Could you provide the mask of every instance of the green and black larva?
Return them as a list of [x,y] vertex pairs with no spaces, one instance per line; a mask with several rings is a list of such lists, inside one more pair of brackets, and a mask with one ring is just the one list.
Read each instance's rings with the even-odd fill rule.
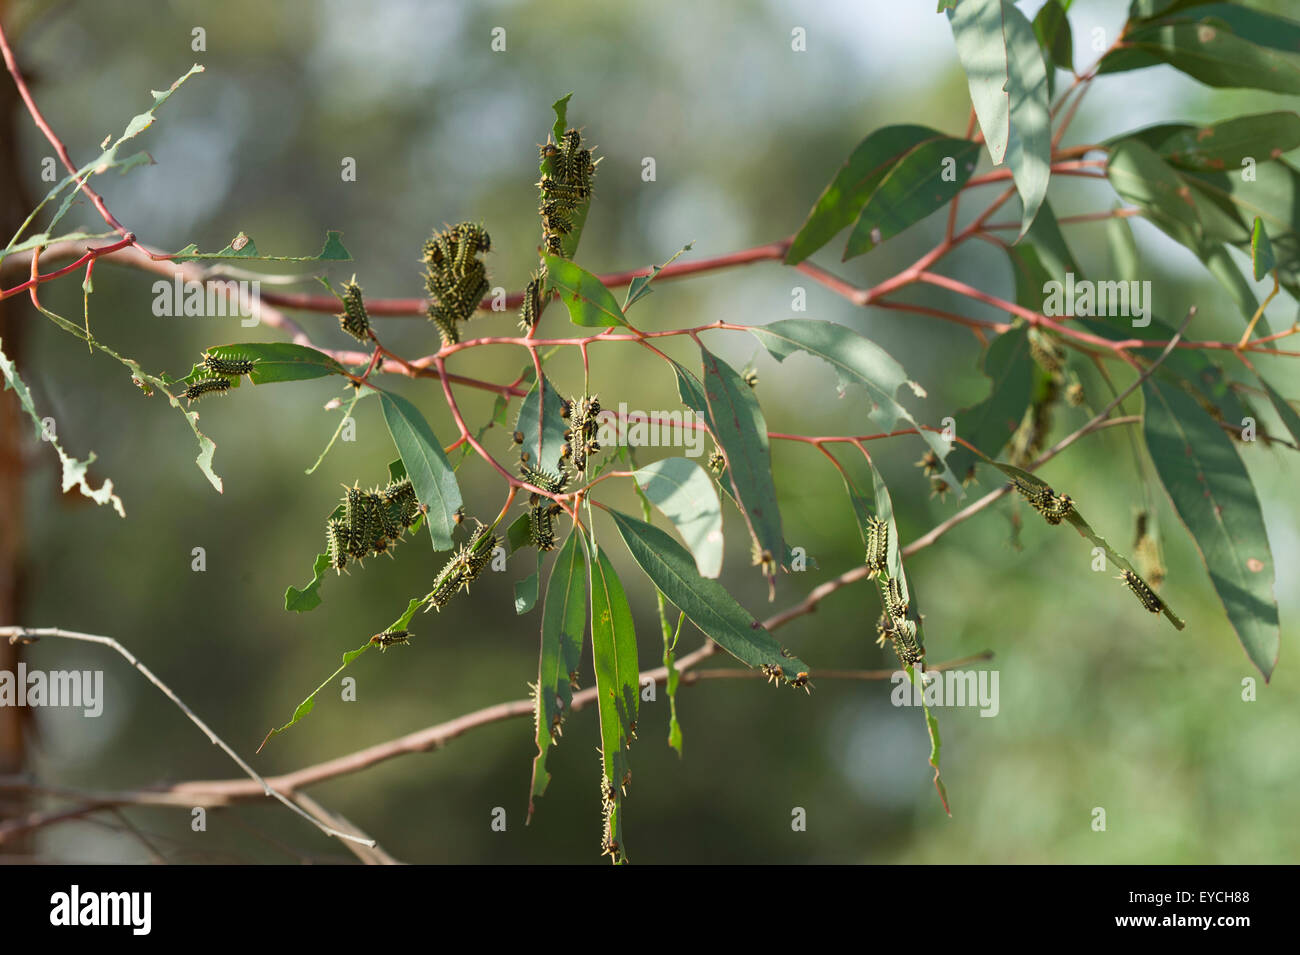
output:
[[1152,613],[1161,613],[1164,609],[1164,605],[1160,598],[1156,595],[1142,578],[1130,570],[1124,569],[1120,577],[1139,599],[1146,610]]
[[866,565],[873,574],[887,570],[888,542],[888,523],[870,516],[867,521],[867,528]]
[[354,277],[344,284],[342,297],[344,312],[338,316],[341,329],[350,336],[362,342],[368,341],[370,337],[370,321],[363,299],[361,289]]
[[569,419],[570,425],[564,436],[566,442],[563,453],[565,463],[579,473],[584,473],[587,469],[589,455],[599,452],[600,448],[596,440],[599,428],[598,418],[601,408],[596,395],[585,395],[581,398],[572,399],[562,413]]
[[459,549],[447,562],[436,577],[430,592],[425,598],[426,612],[430,609],[441,610],[461,590],[468,590],[470,584],[490,562],[500,539],[488,526],[480,525],[470,541]]
[[224,357],[204,353],[202,363],[206,370],[213,375],[231,378],[237,378],[251,373],[255,363],[252,359],[241,357]]
[[205,395],[211,393],[223,394],[229,390],[232,384],[229,378],[221,377],[202,378],[189,385],[183,395],[190,404],[196,401]]
[[359,562],[368,556],[389,553],[407,528],[413,524],[422,512],[409,479],[390,482],[385,488],[362,489],[355,484],[345,488],[343,499],[343,517],[327,520],[326,531],[327,552],[331,567],[342,573],[350,559]]
[[410,631],[402,629],[390,629],[374,635],[370,638],[369,643],[379,648],[382,652],[394,645],[409,645]]

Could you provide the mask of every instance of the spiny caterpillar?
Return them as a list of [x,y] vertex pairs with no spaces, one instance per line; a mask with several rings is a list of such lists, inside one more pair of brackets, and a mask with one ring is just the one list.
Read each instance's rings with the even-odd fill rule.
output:
[[430,592],[425,598],[426,612],[430,609],[442,609],[461,589],[468,590],[470,584],[492,560],[493,553],[501,540],[488,526],[480,524],[478,529],[467,544],[463,545],[444,566],[437,576]]
[[240,357],[226,357],[211,355],[204,353],[201,364],[213,375],[234,378],[250,374],[253,369],[255,362],[251,359]]
[[370,337],[370,323],[368,313],[365,307],[360,286],[356,283],[355,276],[344,285],[342,299],[345,311],[338,316],[341,329],[346,333],[359,341],[366,342]]
[[1163,602],[1151,589],[1143,579],[1128,569],[1122,571],[1121,578],[1139,599],[1145,608],[1152,613],[1161,613],[1164,608]]
[[1036,329],[1030,329],[1028,337],[1031,356],[1035,362],[1054,378],[1059,378],[1063,370],[1066,355],[1064,350],[1051,337],[1040,332]]
[[[533,491],[530,495],[530,506],[529,523],[532,543],[541,551],[549,551],[555,547],[554,519],[563,509],[562,505]],[[521,462],[520,467],[522,477],[525,482],[552,494],[561,492],[568,483],[568,474],[562,466],[558,475],[536,468]]]
[[382,652],[394,645],[409,645],[410,632],[406,630],[394,630],[390,629],[374,635],[370,638],[369,643],[378,647]]
[[327,522],[326,535],[326,545],[331,567],[341,574],[348,560],[348,537],[344,523],[336,519],[332,519]]
[[572,232],[574,211],[592,196],[592,179],[596,170],[590,149],[581,147],[581,133],[576,129],[570,128],[563,135],[559,144],[548,142],[539,148],[543,172],[538,184],[541,194],[539,208],[543,229],[543,249],[547,254],[564,256],[563,237]]
[[463,222],[436,233],[425,243],[423,257],[426,269],[426,288],[432,300],[428,308],[428,316],[439,329],[445,346],[460,341],[458,324],[470,318],[489,289],[485,266],[478,254],[490,251],[490,237],[481,224]]
[[199,379],[189,385],[183,395],[190,404],[209,393],[224,393],[230,389],[232,383],[229,378],[221,377]]
[[886,612],[896,621],[905,619],[909,608],[908,601],[904,599],[899,578],[889,577],[883,589],[883,599]]
[[765,663],[760,665],[760,672],[767,678],[768,682],[775,684],[779,686],[784,678],[784,671],[781,665],[777,664],[767,664]]
[[869,571],[873,574],[887,570],[888,540],[888,523],[870,516],[867,521],[867,533],[866,564]]
[[581,399],[574,398],[566,408],[562,410],[562,415],[570,420],[570,428],[563,433],[566,443],[562,455],[578,474],[587,471],[588,456],[599,452],[600,448],[596,440],[598,429],[598,417],[601,407],[595,395],[584,395]]
[[520,327],[525,331],[535,327],[540,317],[542,308],[542,290],[544,286],[545,272],[544,268],[533,273],[524,291],[520,317]]
[[891,633],[894,649],[901,663],[905,666],[914,665],[924,658],[925,652],[916,638],[917,629],[915,621],[905,619],[896,621]]

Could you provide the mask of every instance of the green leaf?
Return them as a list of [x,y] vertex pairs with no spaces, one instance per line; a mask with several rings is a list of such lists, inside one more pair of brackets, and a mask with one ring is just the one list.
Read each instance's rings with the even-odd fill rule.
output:
[[1238,171],[1247,158],[1260,163],[1267,162],[1300,147],[1300,116],[1291,111],[1277,111],[1239,117],[1208,125],[1165,124],[1144,129],[1114,139],[1139,138],[1174,166],[1200,172]]
[[587,616],[586,600],[587,584],[584,554],[576,531],[571,533],[558,553],[547,585],[542,614],[539,671],[535,694],[535,722],[537,754],[534,760],[529,802],[528,819],[533,816],[535,799],[545,793],[550,777],[545,766],[549,748],[558,743],[560,726],[566,718],[572,702],[572,680],[579,669]]
[[905,670],[910,681],[920,696],[928,733],[931,743],[929,762],[934,771],[933,782],[946,814],[952,817],[946,790],[940,772],[941,740],[937,718],[925,702],[923,677],[910,665]]
[[330,567],[330,560],[327,554],[317,554],[313,567],[313,579],[302,590],[289,585],[285,594],[285,610],[298,613],[311,611],[321,604],[322,600],[318,591],[326,573]]
[[653,291],[650,287],[650,283],[657,277],[661,271],[685,253],[693,249],[694,242],[689,242],[662,265],[652,266],[649,274],[635,277],[629,285],[621,311],[625,313],[630,306]]
[[[893,431],[900,420],[919,430],[921,438],[942,461],[946,461],[950,446],[939,434],[922,429],[910,413],[895,398],[899,388],[905,384],[918,397],[925,397],[925,390],[909,378],[901,365],[875,343],[844,326],[829,322],[799,319],[789,319],[749,328],[751,332],[779,362],[799,350],[829,363],[835,370],[841,395],[849,383],[863,384],[871,400],[867,415],[883,432]],[[960,484],[945,462],[942,477],[960,494]]]
[[865,253],[941,208],[959,192],[975,169],[979,145],[971,141],[945,137],[925,141],[908,152],[887,172],[869,198],[849,237],[843,258],[847,260]]
[[125,518],[124,506],[119,496],[113,492],[113,482],[107,478],[98,489],[93,487],[86,481],[88,468],[97,458],[93,451],[88,453],[88,458],[83,461],[69,455],[56,438],[57,428],[47,434],[44,420],[36,410],[30,391],[18,373],[17,368],[4,352],[0,349],[0,371],[3,375],[4,390],[12,389],[20,405],[32,421],[37,439],[46,441],[54,448],[62,467],[61,487],[64,494],[75,487],[98,505],[111,504],[120,517]]
[[[270,383],[313,379],[336,374],[346,374],[344,367],[333,358],[313,348],[286,342],[249,342],[207,348],[207,353],[218,357],[252,359],[255,363],[248,379],[255,385]],[[201,366],[195,366],[195,370],[179,383],[189,383],[197,378],[210,376]]]
[[[1020,423],[1031,401],[1034,363],[1030,356],[1027,326],[1020,326],[997,337],[989,346],[983,358],[983,372],[991,381],[990,393],[986,398],[955,416],[958,436],[994,457],[998,456]],[[946,461],[953,472],[964,478],[975,470],[976,456],[961,444],[955,444]]]
[[200,252],[193,243],[171,256],[173,261],[180,261],[235,259],[245,261],[290,262],[351,261],[352,257],[341,241],[341,231],[328,231],[320,252],[314,255],[302,256],[286,256],[260,255],[252,238],[241,232],[224,248],[217,252]]
[[[1079,504],[1076,499],[1072,512],[1064,518],[1080,535],[1104,551],[1110,561],[1122,570],[1129,570],[1136,574],[1136,570],[1126,557],[1118,552],[1092,528],[1079,509]],[[1048,484],[1036,475],[1009,464],[991,460],[987,462],[1007,475],[1036,488],[1051,488]],[[1178,631],[1184,629],[1185,623],[1162,598],[1163,605],[1163,614]]]
[[720,583],[700,575],[690,554],[671,536],[659,528],[622,513],[610,510],[611,515],[631,555],[664,597],[683,612],[701,632],[738,660],[750,667],[781,666],[785,682],[793,683],[796,675],[809,669],[799,658],[789,655],[755,617],[742,608]]
[[785,259],[787,264],[797,264],[826,244],[845,227],[854,221],[886,175],[909,153],[923,142],[946,139],[942,134],[930,128],[916,125],[896,125],[875,130],[858,144],[814,205],[807,219],[794,239]]
[[1006,91],[1008,82],[1008,58],[1003,32],[1003,0],[962,0],[948,15],[960,62],[967,77],[971,100],[994,165],[1002,163],[1009,144],[1010,124],[1010,100]]
[[553,474],[558,473],[565,442],[564,435],[567,427],[562,415],[563,399],[554,384],[544,374],[541,383],[533,385],[521,404],[514,429],[525,437],[519,450],[528,453],[528,462]]
[[1126,139],[1115,144],[1109,156],[1106,173],[1112,185],[1121,197],[1142,209],[1157,226],[1181,243],[1198,252],[1201,246],[1202,226],[1189,190],[1174,170],[1150,147],[1138,140]]
[[1251,250],[1252,265],[1255,281],[1261,280],[1276,267],[1277,263],[1271,244],[1263,226],[1261,218],[1257,216],[1254,221],[1252,233]]
[[506,532],[507,548],[508,554],[512,555],[522,547],[530,545],[532,541],[532,534],[529,513],[523,513],[510,524]]
[[379,391],[385,422],[414,488],[419,502],[427,507],[426,518],[435,552],[452,548],[456,513],[463,503],[459,486],[443,451],[442,445],[419,410],[404,397],[385,391]]
[[549,286],[556,290],[568,310],[573,323],[581,326],[600,327],[627,326],[621,309],[613,295],[598,278],[570,261],[556,256],[545,255]]
[[1152,377],[1142,384],[1146,403],[1143,432],[1154,466],[1175,508],[1196,543],[1227,615],[1250,659],[1268,680],[1277,660],[1280,640],[1278,611],[1273,589],[1275,567],[1259,502],[1248,473],[1229,437],[1202,408],[1182,391]]
[[673,523],[695,557],[697,568],[702,576],[714,579],[720,575],[723,553],[722,517],[719,500],[709,475],[697,464],[684,457],[673,457],[654,462],[634,472],[633,477],[647,498]]
[[639,707],[639,670],[635,632],[630,609],[621,583],[604,552],[597,550],[591,563],[590,584],[593,657],[599,705],[603,783],[604,791],[612,796],[606,806],[608,837],[618,844],[612,855],[616,863],[626,862],[626,845],[622,830],[621,812],[625,781],[630,775],[628,755]]
[[1267,394],[1278,415],[1296,443],[1300,446],[1300,416],[1286,399],[1277,392],[1266,382],[1260,377],[1261,385]]
[[1300,93],[1300,58],[1294,54],[1300,45],[1295,39],[1300,28],[1295,22],[1232,4],[1189,5],[1188,9],[1169,8],[1164,16],[1143,22],[1125,35],[1123,44],[1103,58],[1097,72],[1114,73],[1164,62],[1208,86],[1226,88],[1252,88],[1287,93]]
[[536,604],[539,594],[539,583],[542,561],[542,554],[539,550],[536,554],[536,568],[532,574],[520,581],[516,581],[514,585],[514,608],[517,615],[522,615],[531,611]]
[[1046,67],[1031,23],[1013,4],[1004,0],[1003,19],[1007,53],[1008,77],[1007,87],[1010,104],[1010,130],[1006,158],[1023,205],[1021,236],[1025,234],[1033,223],[1046,195],[1050,176],[1051,154],[1051,119]]
[[1040,45],[1053,67],[1073,73],[1073,53],[1071,28],[1065,9],[1058,0],[1047,0],[1034,18],[1033,25],[1034,31]]
[[1140,259],[1135,239],[1130,225],[1127,221],[1127,217],[1115,216],[1107,221],[1107,237],[1114,274],[1121,281],[1138,281],[1140,274]]
[[759,553],[767,553],[774,562],[782,555],[784,544],[779,507],[772,474],[770,450],[766,422],[754,392],[736,371],[701,345],[704,386],[712,432],[727,462],[727,474],[743,512]]

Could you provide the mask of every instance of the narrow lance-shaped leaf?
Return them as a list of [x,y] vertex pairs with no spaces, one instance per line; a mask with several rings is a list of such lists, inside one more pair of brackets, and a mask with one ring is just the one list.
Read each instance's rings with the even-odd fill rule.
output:
[[[284,342],[250,342],[218,346],[207,349],[206,353],[216,357],[230,359],[244,358],[254,361],[252,370],[248,376],[250,382],[255,385],[288,381],[307,380],[334,375],[343,375],[346,371],[342,365],[330,356],[310,347]],[[176,382],[187,384],[211,374],[200,364],[195,366],[187,377]],[[239,387],[240,378],[236,377],[232,382],[233,387]]]
[[875,130],[858,144],[814,205],[807,219],[794,239],[786,256],[786,264],[797,264],[826,244],[838,233],[856,219],[883,179],[903,157],[925,141],[947,138],[934,129],[917,125],[894,125]]
[[766,422],[753,391],[736,371],[701,345],[704,388],[714,435],[727,461],[727,474],[744,514],[770,582],[775,579],[770,568],[783,556],[784,541],[772,470]]
[[[939,434],[921,428],[913,416],[895,398],[904,383],[916,396],[923,397],[926,391],[909,378],[900,364],[875,343],[844,326],[829,322],[798,319],[789,319],[749,328],[751,332],[779,362],[797,351],[802,351],[826,362],[834,368],[841,395],[851,382],[866,387],[870,400],[866,415],[883,431],[893,431],[900,420],[919,430],[921,438],[943,463],[950,451],[949,443]],[[960,484],[944,462],[941,477],[961,495]]]
[[972,141],[944,137],[925,141],[907,153],[887,172],[869,198],[849,237],[843,258],[847,260],[865,253],[940,209],[960,191],[975,169],[979,147]]
[[576,531],[571,533],[558,553],[550,575],[543,604],[538,679],[535,690],[535,736],[537,754],[534,760],[528,814],[529,821],[533,815],[535,798],[544,794],[551,776],[545,767],[549,748],[557,743],[572,700],[572,685],[579,668],[587,615],[586,599],[587,583],[584,553]]
[[[1136,574],[1136,570],[1126,557],[1114,549],[1105,539],[1098,535],[1080,511],[1076,500],[1071,510],[1062,520],[1074,527],[1079,534],[1104,551],[1109,561],[1122,570],[1126,570]],[[1056,490],[1036,475],[1009,464],[997,461],[989,461],[989,463],[1017,482],[1041,490]],[[1185,623],[1162,597],[1160,603],[1160,611],[1178,631],[1184,629]]]
[[426,519],[435,551],[452,548],[456,513],[462,505],[462,498],[456,478],[447,460],[440,442],[419,410],[402,396],[381,390],[380,396],[385,422],[414,488],[419,502],[427,508]]
[[[363,645],[343,654],[341,665],[299,704],[287,724],[271,729],[258,748],[258,753],[272,737],[283,733],[299,722],[313,711],[317,696],[328,686],[332,684],[336,677],[362,654],[372,647],[383,645],[375,642],[374,636]],[[383,632],[405,630],[415,613],[424,602],[421,598],[412,598],[403,614]]]
[[1006,158],[1023,205],[1021,237],[1030,229],[1045,197],[1050,177],[1051,121],[1046,68],[1031,23],[1013,4],[1003,0],[1003,20],[1007,52],[1010,129]]
[[617,511],[610,511],[611,515],[631,555],[664,597],[683,612],[705,635],[738,660],[750,667],[779,668],[785,683],[795,683],[800,673],[808,673],[807,665],[784,649],[753,615],[744,610],[719,582],[700,576],[690,555],[675,539],[657,527]]
[[1143,384],[1145,403],[1143,432],[1154,466],[1175,508],[1196,543],[1227,615],[1250,659],[1268,680],[1276,663],[1280,640],[1278,609],[1274,592],[1275,567],[1260,504],[1246,469],[1230,439],[1219,426],[1196,402],[1178,388],[1152,377]]
[[1251,244],[1251,252],[1253,272],[1256,281],[1262,280],[1269,272],[1276,268],[1277,263],[1270,240],[1264,229],[1261,218],[1257,216],[1254,221]]
[[963,0],[947,13],[955,40],[958,56],[967,77],[971,100],[994,165],[1002,163],[1008,147],[1010,128],[1010,103],[1006,88],[1008,80],[1008,59],[1003,32],[1003,5],[1001,0]]
[[632,616],[621,582],[603,551],[597,550],[591,561],[590,581],[593,658],[598,696],[602,762],[602,784],[605,820],[604,847],[617,865],[626,861],[626,845],[622,830],[622,801],[631,776],[627,752],[635,735],[639,701],[639,674],[636,640]]

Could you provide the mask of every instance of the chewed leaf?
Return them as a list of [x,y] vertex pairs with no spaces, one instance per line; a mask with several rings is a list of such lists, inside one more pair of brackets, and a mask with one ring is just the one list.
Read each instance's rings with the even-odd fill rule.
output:
[[290,262],[343,261],[351,261],[352,257],[341,241],[341,231],[328,231],[321,250],[315,255],[299,256],[261,255],[253,239],[241,231],[225,248],[217,252],[200,252],[193,243],[171,256],[174,261],[186,261],[235,259],[245,261]]
[[0,349],[0,370],[4,377],[4,389],[14,391],[22,408],[32,420],[37,437],[47,442],[54,448],[62,466],[61,486],[64,494],[75,487],[84,495],[100,505],[110,503],[119,516],[125,518],[124,506],[119,496],[113,493],[113,482],[106,479],[99,488],[92,487],[87,481],[87,472],[90,464],[96,460],[95,452],[89,452],[87,459],[82,461],[66,453],[56,437],[56,433],[37,412],[29,390],[19,375],[12,361]]
[[951,444],[941,435],[921,428],[913,416],[895,399],[900,387],[906,385],[916,396],[924,396],[926,391],[909,378],[900,364],[882,348],[849,328],[832,322],[798,319],[788,319],[748,329],[779,362],[797,351],[803,351],[830,364],[836,372],[839,390],[842,395],[848,384],[862,384],[872,400],[867,414],[884,432],[893,431],[900,419],[918,430],[922,438],[943,464],[942,477],[960,496],[964,496],[960,484],[946,464]]

